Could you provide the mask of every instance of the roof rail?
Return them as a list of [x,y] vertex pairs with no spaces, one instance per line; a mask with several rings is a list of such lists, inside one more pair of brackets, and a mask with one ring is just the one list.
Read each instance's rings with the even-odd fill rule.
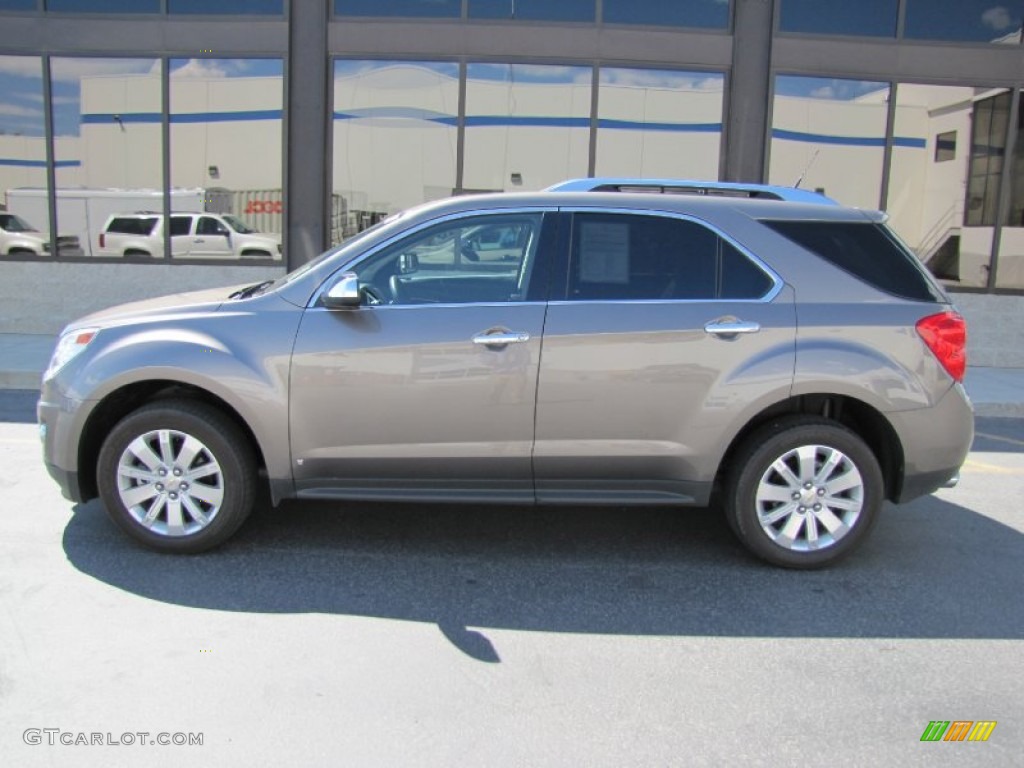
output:
[[819,193],[796,188],[762,184],[699,181],[693,180],[616,178],[583,178],[564,181],[550,187],[545,191],[570,192],[630,192],[676,194],[687,194],[761,199],[824,205],[840,205],[835,201]]

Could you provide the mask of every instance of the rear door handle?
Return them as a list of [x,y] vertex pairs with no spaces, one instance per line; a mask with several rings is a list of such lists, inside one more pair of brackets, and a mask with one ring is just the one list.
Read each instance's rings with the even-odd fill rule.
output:
[[524,343],[530,340],[530,334],[523,332],[499,332],[497,333],[485,333],[476,335],[472,338],[472,342],[477,345],[490,346],[505,346],[509,344]]
[[704,327],[705,333],[723,337],[754,333],[760,331],[760,324],[752,321],[732,320],[723,320],[710,321]]

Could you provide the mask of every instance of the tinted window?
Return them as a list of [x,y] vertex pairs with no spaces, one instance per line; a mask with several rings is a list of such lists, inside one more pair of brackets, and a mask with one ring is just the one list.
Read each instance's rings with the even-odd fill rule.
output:
[[0,10],[37,10],[37,0],[0,0]]
[[159,13],[161,9],[159,0],[46,0],[46,9],[50,11],[65,12],[102,13],[106,12],[119,13]]
[[190,233],[192,217],[176,217],[172,217],[170,236],[178,236],[187,235]]
[[944,162],[954,160],[956,155],[956,131],[942,133],[937,135],[935,143],[935,162]]
[[335,0],[335,13],[339,15],[382,17],[394,16],[417,17],[459,17],[461,13],[461,0]]
[[481,18],[519,20],[580,21],[593,21],[595,17],[595,0],[558,0],[554,2],[548,0],[469,0],[468,12],[470,18]]
[[905,37],[920,39],[1012,44],[1020,42],[1023,0],[910,0],[906,0]]
[[114,233],[147,236],[151,233],[157,222],[157,218],[153,217],[149,218],[118,218],[113,220],[107,228],[107,232]]
[[783,31],[790,32],[883,37],[895,37],[896,32],[898,0],[861,0],[852,3],[847,0],[782,0],[779,28]]
[[172,14],[216,14],[220,15],[237,14],[250,14],[281,15],[283,11],[283,0],[217,0],[213,2],[206,0],[168,0],[168,11]]
[[198,223],[196,230],[196,234],[211,235],[226,234],[228,230],[218,221],[210,217],[201,217]]
[[578,300],[671,300],[733,298],[758,298],[766,293],[772,285],[770,278],[746,257],[707,228],[693,222],[668,217],[613,214],[579,214],[575,216],[568,298]]
[[914,300],[934,302],[938,297],[914,256],[904,251],[880,226],[869,223],[782,221],[765,221],[766,225],[808,250],[878,289],[894,295]]
[[773,285],[772,279],[746,256],[729,243],[721,241],[721,284],[719,297],[725,299],[757,299],[767,294]]
[[441,224],[416,234],[376,255],[356,269],[360,282],[386,303],[398,305],[479,303],[522,301],[526,299],[540,236],[541,214],[478,216]]
[[626,24],[659,25],[711,28],[724,28],[728,26],[729,12],[729,3],[721,0],[673,0],[669,3],[664,0],[603,0],[603,19],[605,23]]

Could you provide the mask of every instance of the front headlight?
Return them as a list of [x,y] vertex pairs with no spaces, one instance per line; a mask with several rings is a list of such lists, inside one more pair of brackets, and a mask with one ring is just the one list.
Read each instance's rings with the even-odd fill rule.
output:
[[61,368],[85,349],[88,344],[93,340],[98,332],[98,328],[84,328],[70,331],[63,334],[59,340],[48,367],[44,375],[44,379],[48,380],[58,373]]

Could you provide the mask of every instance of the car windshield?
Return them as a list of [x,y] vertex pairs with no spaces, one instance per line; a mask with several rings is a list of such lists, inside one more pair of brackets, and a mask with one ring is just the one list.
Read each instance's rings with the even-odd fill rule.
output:
[[222,217],[229,225],[232,229],[241,234],[252,234],[256,232],[256,230],[252,229],[242,221],[236,217],[231,215],[222,215]]
[[13,214],[0,214],[0,227],[8,232],[33,232],[37,230],[18,216]]

